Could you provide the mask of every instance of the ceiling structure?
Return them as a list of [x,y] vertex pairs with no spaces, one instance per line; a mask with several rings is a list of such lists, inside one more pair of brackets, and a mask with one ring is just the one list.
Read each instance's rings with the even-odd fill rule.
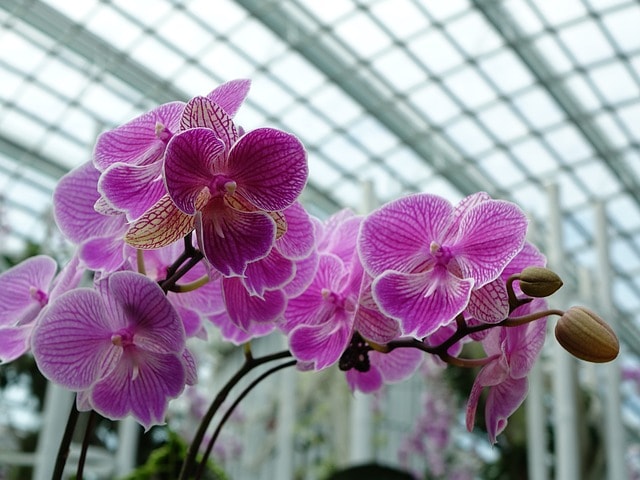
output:
[[236,120],[247,129],[272,125],[297,134],[309,150],[310,180],[304,199],[311,211],[322,216],[345,206],[360,209],[368,186],[379,203],[413,191],[434,192],[453,200],[480,190],[519,203],[536,223],[540,239],[548,237],[548,184],[559,187],[564,242],[570,264],[595,268],[593,204],[603,203],[610,222],[613,298],[629,335],[636,335],[640,313],[640,34],[640,3],[628,0],[455,0],[427,2],[419,0],[337,0],[329,2],[294,0],[82,0],[0,0],[0,251],[19,252],[28,240],[41,244],[51,237],[51,194],[60,175],[90,159],[95,136],[161,103],[207,93],[220,83],[236,78],[251,78],[253,87]]

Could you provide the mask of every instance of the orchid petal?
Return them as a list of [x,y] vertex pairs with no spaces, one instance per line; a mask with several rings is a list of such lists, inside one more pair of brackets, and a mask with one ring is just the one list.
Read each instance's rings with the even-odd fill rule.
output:
[[115,232],[121,232],[125,228],[126,220],[124,215],[109,216],[98,213],[94,208],[95,203],[100,197],[97,188],[100,173],[89,161],[60,178],[53,195],[54,215],[56,223],[65,236],[74,243],[79,244],[92,237],[110,235]]
[[13,327],[0,327],[0,364],[11,362],[21,356],[29,350],[31,334],[35,324],[31,323],[30,324]]
[[175,206],[169,195],[165,195],[149,210],[131,226],[125,236],[125,241],[131,246],[142,249],[154,249],[163,247],[171,244],[181,239],[187,234],[193,231],[195,227],[195,217],[184,213]]
[[214,198],[207,204],[197,216],[198,222],[196,229],[198,236],[198,241],[206,258],[217,271],[226,276],[235,275],[242,275],[248,263],[264,258],[270,251],[275,240],[275,223],[269,215],[263,212],[241,212],[226,206],[222,198]]
[[308,214],[304,208],[298,201],[293,204],[282,212],[285,218],[287,228],[286,233],[276,240],[276,246],[279,252],[286,257],[293,260],[297,260],[305,258],[310,254],[315,245],[315,228]]
[[246,330],[241,328],[233,322],[230,319],[226,312],[212,315],[208,317],[211,322],[219,328],[223,339],[236,345],[241,345],[251,340],[268,334],[274,331],[276,327],[275,323],[260,323],[254,322],[249,324]]
[[276,249],[272,249],[270,253],[264,258],[248,264],[245,270],[242,282],[245,287],[251,295],[262,296],[266,290],[272,290],[282,288],[284,285],[292,280],[295,274],[295,267],[293,261],[281,255]]
[[112,165],[103,172],[98,183],[98,190],[106,199],[111,206],[127,213],[128,218],[135,219],[139,217],[155,204],[166,192],[166,190],[162,176],[162,163],[147,165],[131,165],[124,163],[117,163]]
[[367,394],[375,392],[381,389],[384,384],[382,376],[379,370],[372,366],[367,372],[361,372],[354,369],[349,370],[345,372],[347,383],[352,392],[357,390]]
[[185,367],[180,358],[176,355],[142,351],[125,352],[123,359],[111,374],[96,384],[92,390],[91,403],[96,411],[105,417],[115,420],[121,419],[130,414],[147,430],[152,426],[163,423],[169,399],[177,397],[184,387],[186,379]]
[[404,334],[420,337],[426,336],[452,321],[467,305],[473,285],[473,280],[455,277],[445,270],[441,279],[432,271],[415,274],[410,274],[388,271],[377,277],[372,286],[373,297],[383,313],[400,321]]
[[231,149],[228,160],[228,175],[237,182],[237,190],[240,195],[248,199],[252,204],[261,209],[268,211],[282,210],[292,205],[302,191],[307,181],[308,171],[306,152],[301,142],[293,135],[276,129],[268,128],[260,128],[247,133],[238,140]]
[[40,318],[32,337],[32,350],[39,369],[47,379],[73,390],[82,390],[88,388],[96,381],[115,367],[122,353],[122,349],[115,346],[111,340],[113,330],[110,316],[100,295],[92,289],[80,288],[63,294],[49,306]]
[[185,108],[180,125],[181,130],[193,129],[199,127],[204,127],[214,132],[216,137],[221,140],[228,151],[238,138],[238,133],[230,115],[225,112],[223,108],[209,99],[204,97],[195,97],[188,102]]
[[207,95],[207,98],[223,108],[226,113],[232,117],[234,116],[246,97],[250,88],[251,81],[247,79],[239,79],[230,81],[229,81],[220,85]]
[[117,128],[103,133],[98,138],[94,151],[94,160],[96,167],[102,171],[118,161],[134,165],[145,165],[159,161],[162,157],[166,142],[165,138],[176,132],[178,128],[179,119],[185,106],[183,102],[176,101],[161,105]]
[[265,291],[263,297],[251,296],[244,287],[240,279],[236,277],[234,278],[224,278],[222,282],[224,297],[227,308],[227,312],[232,322],[243,329],[248,330],[251,323],[262,323],[273,322],[282,316],[286,307],[286,298],[282,292],[278,290],[274,291]]
[[90,239],[82,244],[78,252],[80,258],[85,265],[92,270],[97,271],[112,272],[120,269],[125,262],[125,255],[124,251],[126,246],[122,238],[112,237],[96,237]]
[[485,409],[485,419],[487,429],[491,443],[495,445],[497,435],[501,433],[506,427],[509,416],[511,416],[523,402],[527,394],[528,388],[528,381],[526,377],[518,379],[510,379],[492,388],[487,398]]
[[369,352],[370,363],[375,364],[380,371],[384,379],[385,383],[394,383],[402,381],[411,376],[417,369],[425,357],[423,352],[417,349],[411,348],[400,348],[387,353],[382,353],[375,351]]
[[428,254],[430,244],[439,239],[440,232],[447,228],[453,209],[450,203],[438,196],[426,194],[414,194],[392,201],[369,215],[363,222],[358,241],[358,249],[364,266],[368,273],[375,277],[388,270],[411,273],[419,267],[424,267],[429,258]]
[[[175,135],[168,144],[164,166],[164,172],[167,190],[173,201],[180,210],[188,214],[195,214],[197,207],[197,199],[204,188],[210,187],[211,183],[219,169],[216,165],[224,151],[224,144],[211,129],[204,128],[193,128]],[[212,190],[211,194],[218,194]]]
[[505,319],[509,314],[509,301],[506,287],[501,278],[488,283],[482,287],[472,291],[468,307],[467,308],[467,313],[476,319],[484,323],[497,323]]
[[523,247],[528,222],[523,212],[514,204],[505,201],[491,200],[479,204],[467,212],[461,221],[457,239],[451,249],[461,269],[463,278],[475,278],[477,288],[495,279]]
[[344,351],[350,342],[352,330],[347,322],[336,319],[336,322],[326,322],[320,325],[300,325],[293,330],[289,336],[289,344],[291,352],[294,357],[304,362],[313,362],[315,370],[322,370],[337,362]]
[[300,295],[308,288],[314,277],[319,263],[319,256],[316,252],[312,252],[307,258],[295,261],[295,274],[292,280],[286,284],[283,288],[285,295],[290,298],[296,297]]

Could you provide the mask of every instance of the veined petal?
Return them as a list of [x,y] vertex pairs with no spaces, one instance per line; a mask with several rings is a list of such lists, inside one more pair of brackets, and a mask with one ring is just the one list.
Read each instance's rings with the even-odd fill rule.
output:
[[461,279],[452,275],[444,269],[439,273],[435,269],[423,273],[409,274],[392,271],[387,271],[375,279],[372,288],[373,297],[383,313],[400,321],[403,334],[421,338],[434,332],[440,327],[449,323],[467,306],[474,280],[468,279]]
[[0,304],[0,326],[15,326],[33,321],[38,313],[46,304],[48,300],[47,296],[50,285],[57,269],[57,265],[54,259],[45,255],[38,255],[25,260],[6,271],[0,274],[0,290],[2,294],[2,300]]
[[183,113],[180,124],[180,129],[185,130],[200,127],[204,127],[213,131],[216,137],[223,142],[227,152],[238,138],[238,133],[230,115],[219,105],[205,97],[193,97],[187,104]]
[[220,85],[207,95],[207,98],[222,107],[227,114],[232,117],[234,116],[246,97],[250,88],[251,81],[247,79],[239,79],[229,81]]
[[272,249],[268,255],[262,259],[247,264],[242,282],[248,292],[252,295],[262,296],[266,290],[280,289],[287,283],[292,280],[295,274],[295,266],[293,261],[281,255],[278,250]]
[[117,163],[112,165],[103,172],[98,183],[98,192],[104,196],[111,206],[119,210],[126,212],[129,219],[135,219],[139,217],[155,204],[166,192],[164,181],[162,177],[162,164],[158,162],[150,165],[131,165],[124,163]]
[[[185,104],[177,101],[161,105],[117,128],[103,133],[98,138],[94,151],[94,160],[96,167],[102,171],[114,163],[121,162],[137,165],[149,164],[161,160],[166,143],[166,137],[177,131],[179,119]],[[167,133],[163,138],[163,131]]]
[[236,345],[244,344],[254,338],[264,336],[274,331],[276,327],[275,323],[270,322],[262,323],[254,322],[249,324],[246,330],[241,328],[229,319],[229,315],[225,312],[212,315],[207,318],[220,329],[220,332],[223,339]]
[[495,279],[523,247],[528,222],[523,212],[514,204],[505,201],[491,200],[479,204],[469,210],[461,220],[457,239],[451,249],[461,269],[463,278],[474,278],[477,288]]
[[119,363],[117,368],[93,387],[91,397],[91,403],[96,411],[102,415],[113,420],[121,419],[130,414],[147,430],[152,426],[163,423],[169,400],[178,396],[184,388],[186,381],[185,368],[179,355],[135,351],[126,353]]
[[496,323],[505,319],[509,314],[509,302],[506,287],[502,279],[497,279],[486,284],[481,288],[473,290],[470,299],[467,309],[467,313],[476,319],[484,323]]
[[293,204],[282,212],[285,218],[287,229],[285,233],[277,239],[276,244],[277,249],[286,257],[295,260],[301,259],[307,257],[311,252],[315,245],[316,240],[315,233],[315,228],[308,213],[298,201]]
[[319,256],[316,252],[312,252],[307,258],[295,261],[295,274],[292,280],[283,287],[283,291],[288,298],[296,297],[300,295],[308,288],[314,277],[319,263]]
[[63,176],[58,183],[53,195],[54,215],[56,223],[65,236],[74,243],[79,244],[92,237],[110,235],[115,232],[123,231],[126,224],[126,219],[124,215],[103,215],[95,211],[94,206],[100,197],[97,188],[100,173],[91,163],[87,162]]
[[394,383],[402,381],[409,377],[414,373],[425,358],[424,353],[418,349],[410,348],[400,348],[387,353],[383,353],[375,351],[369,352],[369,357],[372,364],[375,364],[380,371],[384,379],[385,383]]
[[244,287],[240,279],[236,277],[231,278],[224,278],[222,281],[224,298],[227,308],[227,313],[231,321],[239,327],[245,330],[249,330],[251,323],[265,323],[274,322],[282,316],[286,307],[286,298],[282,292],[278,290],[264,292],[264,297],[251,296]]
[[427,194],[414,194],[392,201],[367,216],[363,222],[358,239],[358,248],[363,265],[369,274],[375,277],[387,270],[410,273],[419,268],[423,270],[430,257],[428,252],[432,241],[439,241],[440,233],[445,231],[450,221],[453,209],[449,202],[438,196]]
[[98,237],[92,238],[82,244],[78,252],[80,258],[85,265],[92,270],[97,271],[112,272],[118,270],[125,262],[125,244],[122,238],[113,237]]
[[113,309],[117,308],[126,320],[125,326],[129,326],[135,330],[135,345],[145,350],[161,353],[178,353],[183,351],[185,346],[185,333],[182,321],[158,284],[142,274],[129,271],[115,272],[108,277],[110,297],[114,300]]
[[210,187],[216,173],[220,173],[218,163],[223,155],[225,147],[223,142],[217,137],[215,132],[207,128],[193,128],[175,135],[168,144],[164,165],[164,173],[167,190],[173,201],[179,209],[188,214],[195,214],[197,207],[197,199],[203,189]]
[[352,330],[350,322],[337,320],[318,325],[300,325],[293,330],[289,336],[289,343],[291,351],[294,357],[304,362],[313,362],[315,370],[322,370],[337,362],[344,351],[350,342]]
[[63,294],[54,301],[41,316],[32,336],[32,351],[39,369],[45,377],[52,381],[72,390],[85,390],[113,369],[122,354],[122,348],[115,346],[111,340],[113,331],[108,312],[100,295],[92,289],[80,288]]
[[31,334],[34,327],[34,322],[25,325],[13,327],[0,327],[0,364],[11,362],[21,356],[29,350]]
[[367,394],[378,391],[384,385],[382,376],[378,368],[372,365],[368,371],[364,372],[357,371],[356,369],[351,369],[345,372],[345,376],[349,387],[352,392],[357,390]]
[[125,241],[130,245],[136,248],[143,249],[154,249],[163,247],[169,245],[182,238],[187,234],[193,231],[195,227],[195,216],[186,214],[177,208],[169,196],[165,195],[149,210],[141,217],[132,224],[125,236]]
[[241,137],[231,149],[228,160],[228,175],[237,182],[238,193],[246,198],[258,208],[269,211],[283,210],[293,204],[302,191],[307,181],[308,171],[306,152],[301,142],[294,135],[272,128],[260,128],[247,133]]
[[206,205],[198,215],[198,221],[196,228],[198,235],[198,242],[206,258],[213,267],[225,276],[242,275],[248,263],[265,257],[270,252],[275,240],[276,226],[272,218],[264,212],[243,212],[227,207],[222,198],[214,198]]
[[525,376],[524,378],[516,379],[511,378],[504,382],[491,388],[486,402],[485,411],[485,416],[486,426],[491,443],[495,445],[497,435],[501,433],[505,428],[508,421],[508,417],[512,415],[522,403],[526,396],[528,389],[528,381]]

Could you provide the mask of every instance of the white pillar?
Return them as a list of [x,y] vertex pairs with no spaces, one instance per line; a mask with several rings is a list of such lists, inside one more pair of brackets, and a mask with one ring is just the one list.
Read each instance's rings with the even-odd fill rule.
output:
[[[602,366],[606,384],[604,390],[605,439],[607,474],[608,480],[626,480],[628,477],[625,458],[626,451],[625,432],[622,422],[621,413],[620,382],[621,377],[619,364],[617,360]],[[609,252],[609,242],[607,230],[608,223],[604,204],[600,202],[595,205],[596,221],[596,245],[598,256],[598,283],[597,290],[599,294],[598,302],[600,313],[613,329],[618,333],[617,322],[613,306],[611,285],[612,279]]]
[[[580,480],[580,465],[579,450],[580,444],[577,428],[578,421],[577,414],[576,388],[577,368],[575,359],[555,341],[553,351],[555,364],[554,369],[553,387],[554,401],[553,400],[556,480]],[[559,193],[557,185],[549,185],[547,189],[549,202],[549,209],[548,256],[550,268],[557,272],[562,279],[565,272],[563,267],[564,257],[564,249],[562,229],[563,225]],[[558,302],[565,296],[561,290],[552,297],[551,301]]]
[[295,397],[296,385],[296,370],[288,367],[278,372],[280,387],[277,420],[278,418],[277,431],[277,452],[275,468],[275,478],[280,479],[285,479],[294,478],[293,455],[294,444],[293,446],[296,405]]
[[135,468],[138,445],[140,426],[130,415],[119,422],[118,429],[118,445],[115,457],[115,472],[119,478],[127,475]]
[[[545,359],[545,348],[540,357],[528,375],[529,389],[525,403],[527,438],[527,455],[528,479],[533,480],[548,480],[548,462],[546,416],[544,401],[545,388],[544,381],[544,372],[541,364]],[[532,219],[529,224],[527,235],[529,240],[533,243],[537,243],[537,226]]]
[[53,473],[59,448],[65,429],[70,410],[74,400],[74,393],[54,384],[48,383],[43,407],[42,422],[42,426],[37,445],[34,469],[33,480],[50,480]]

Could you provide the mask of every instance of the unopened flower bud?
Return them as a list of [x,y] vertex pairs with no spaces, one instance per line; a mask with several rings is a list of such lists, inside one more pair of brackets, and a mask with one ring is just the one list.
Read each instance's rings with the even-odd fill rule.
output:
[[522,292],[531,297],[540,298],[549,296],[556,292],[563,284],[561,278],[555,273],[547,268],[539,267],[526,267],[519,275],[519,284]]
[[619,341],[611,327],[594,312],[584,307],[571,307],[558,321],[555,328],[555,335],[560,345],[577,358],[594,363],[603,363],[611,361],[616,358],[619,352]]

